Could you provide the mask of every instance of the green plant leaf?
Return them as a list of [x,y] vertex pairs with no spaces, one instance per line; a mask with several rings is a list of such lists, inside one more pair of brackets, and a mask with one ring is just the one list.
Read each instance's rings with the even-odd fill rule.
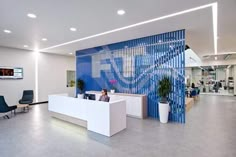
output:
[[167,97],[171,91],[171,83],[170,79],[166,76],[164,76],[163,79],[158,82],[158,94],[161,98],[161,101],[166,101],[167,99]]

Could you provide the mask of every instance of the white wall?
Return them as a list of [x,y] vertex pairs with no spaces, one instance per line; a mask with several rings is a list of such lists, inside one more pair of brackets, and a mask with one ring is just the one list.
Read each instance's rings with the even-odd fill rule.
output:
[[35,64],[35,60],[34,54],[33,52],[7,48],[0,47],[0,66],[5,66],[22,67],[23,69],[23,73],[24,77],[23,79],[15,80],[11,80],[7,79],[3,80],[0,79],[0,95],[3,95],[6,101],[9,106],[15,105],[17,104],[19,99],[22,97],[23,91],[24,90],[30,89],[35,90],[35,81],[34,83],[35,77],[34,72]]
[[191,87],[192,79],[192,68],[185,68],[185,79],[188,80],[189,80],[189,84]]
[[225,80],[226,78],[226,70],[222,68],[220,69],[216,69],[216,80],[220,81],[221,80]]
[[[230,68],[226,68],[226,72],[225,77],[226,81],[225,82],[227,86],[228,84],[228,77],[230,77],[230,69],[232,68],[228,69]],[[232,72],[231,71],[231,73],[232,73]]]
[[229,77],[234,77],[234,66],[231,66],[229,69]]
[[202,62],[201,60],[196,53],[192,50],[191,49],[187,49],[186,51],[185,49],[185,67],[189,67],[198,66],[202,64],[201,62]]
[[199,84],[199,80],[202,80],[202,71],[199,67],[199,69],[192,69],[192,84],[193,82],[196,86],[198,82]]
[[75,72],[75,57],[64,56],[46,53],[39,53],[38,58],[39,68],[39,75],[38,79],[39,83],[39,101],[47,101],[48,99],[48,95],[52,94],[63,93],[67,92],[71,96],[75,96],[75,88],[73,87],[66,87],[67,83],[67,77],[66,79],[67,71],[68,70],[74,70]]
[[[35,59],[36,57],[35,52],[16,49],[0,47],[0,66],[4,66],[23,67],[24,78],[20,80],[0,80],[0,95],[4,96],[9,106],[18,104],[18,100],[22,97],[23,90],[31,89],[35,91]],[[70,94],[75,93],[75,88],[66,88],[66,70],[75,70],[75,57],[56,55],[45,53],[39,53],[38,58],[39,59],[38,66],[38,77],[39,101],[46,101],[48,100],[47,96],[48,94],[69,92]]]

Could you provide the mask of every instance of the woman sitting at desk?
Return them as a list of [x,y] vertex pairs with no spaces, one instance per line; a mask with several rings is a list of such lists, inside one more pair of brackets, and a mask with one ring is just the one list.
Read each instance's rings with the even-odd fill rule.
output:
[[110,98],[107,94],[107,90],[105,89],[104,88],[101,92],[102,94],[99,99],[99,101],[102,101],[109,102]]

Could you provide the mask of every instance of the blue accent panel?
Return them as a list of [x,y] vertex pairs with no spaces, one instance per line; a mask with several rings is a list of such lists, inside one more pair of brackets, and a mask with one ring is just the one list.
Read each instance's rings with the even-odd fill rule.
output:
[[172,92],[169,94],[168,99],[170,103],[171,111],[170,110],[169,120],[182,123],[185,123],[185,87],[184,83],[185,67],[185,30],[180,30],[178,31],[170,32],[152,36],[131,40],[113,44],[82,50],[76,51],[76,62],[77,72],[76,77],[84,80],[86,85],[84,90],[101,90],[102,88],[111,89],[113,85],[110,82],[110,80],[115,80],[118,82],[114,85],[117,92],[140,94],[146,94],[148,99],[148,117],[159,118],[158,105],[159,98],[157,88],[158,83],[164,76],[168,76],[172,83]]

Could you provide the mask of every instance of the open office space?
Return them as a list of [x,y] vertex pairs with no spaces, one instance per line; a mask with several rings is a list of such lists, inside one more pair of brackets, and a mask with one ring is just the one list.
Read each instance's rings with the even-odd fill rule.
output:
[[0,2],[0,157],[42,156],[69,157],[79,156],[88,157],[152,156],[160,156],[169,157],[173,156],[236,157],[236,133],[236,39],[235,0],[203,0],[199,1],[189,0],[134,0],[128,1],[122,0],[116,1],[112,0],[90,1],[75,0],[27,1],[8,0]]

